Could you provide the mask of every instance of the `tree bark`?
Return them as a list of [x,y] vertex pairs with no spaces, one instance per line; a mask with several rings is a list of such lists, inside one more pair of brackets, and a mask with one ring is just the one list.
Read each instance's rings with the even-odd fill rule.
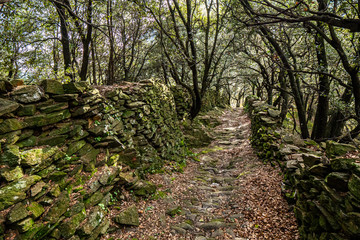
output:
[[[314,121],[314,124],[312,132],[312,139],[319,140],[325,137],[327,127],[329,107],[329,103],[330,83],[328,75],[320,74],[319,77],[319,88],[318,101],[316,113]],[[322,72],[328,72],[328,65],[324,38],[318,33],[314,36],[315,42],[316,47],[315,47],[318,63],[319,66]],[[319,11],[325,10],[326,6],[325,2],[319,1]],[[317,24],[320,29],[324,31],[324,24],[319,22]]]
[[92,35],[92,0],[88,0],[87,17],[87,22],[90,24],[87,24],[87,35],[82,37],[83,50],[82,63],[81,67],[80,76],[81,81],[86,81],[88,70],[90,54],[90,46]]
[[66,19],[67,19],[64,7],[60,3],[54,2],[53,2],[56,8],[60,21],[60,26],[61,40],[63,51],[64,66],[65,76],[68,76],[72,82],[74,78],[72,71],[71,64],[72,64],[71,55],[70,40],[68,32]]

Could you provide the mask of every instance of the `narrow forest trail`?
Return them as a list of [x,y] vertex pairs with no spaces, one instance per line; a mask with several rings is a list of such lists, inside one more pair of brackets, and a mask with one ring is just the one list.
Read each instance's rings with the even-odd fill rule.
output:
[[[135,203],[140,211],[140,226],[136,228],[124,228],[111,235],[116,239],[193,239],[197,240],[216,239],[298,239],[297,226],[293,212],[281,195],[281,187],[282,177],[279,170],[259,160],[251,147],[249,139],[250,135],[250,121],[246,114],[240,109],[226,110],[220,119],[222,123],[214,129],[215,140],[208,147],[194,150],[198,155],[200,162],[190,162],[183,173],[165,174],[155,174],[150,177],[150,181],[161,186],[157,199],[142,201]],[[169,211],[173,209],[174,217],[169,216]]]

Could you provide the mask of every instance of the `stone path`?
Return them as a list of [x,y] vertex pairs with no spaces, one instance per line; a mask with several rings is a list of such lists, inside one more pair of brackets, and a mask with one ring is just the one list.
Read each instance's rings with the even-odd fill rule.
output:
[[[239,170],[235,168],[235,164],[243,159],[238,156],[229,157],[225,155],[236,148],[239,148],[245,142],[249,132],[250,124],[244,125],[239,120],[239,112],[228,112],[223,117],[224,123],[215,129],[215,135],[216,139],[210,146],[203,150],[204,154],[200,155],[200,166],[196,178],[191,182],[196,186],[194,191],[198,197],[191,198],[191,203],[184,206],[185,215],[189,223],[192,223],[193,227],[183,224],[177,225],[177,227],[185,226],[192,232],[195,240],[204,240],[209,238],[222,237],[228,237],[239,240],[245,238],[237,238],[233,230],[236,226],[235,220],[242,218],[243,214],[237,214],[234,210],[238,207],[235,201],[232,201],[233,193],[239,182]],[[175,227],[175,231],[182,231]]]
[[297,228],[293,212],[281,195],[281,187],[282,177],[278,170],[260,161],[251,147],[249,139],[250,135],[250,121],[244,112],[240,109],[225,111],[220,120],[222,124],[214,129],[214,141],[207,147],[194,150],[200,162],[190,162],[183,174],[153,176],[150,180],[164,185],[162,189],[167,189],[170,194],[163,198],[155,201],[149,201],[138,207],[144,209],[140,219],[141,225],[135,229],[123,231],[120,239],[183,239],[200,240],[223,239],[243,240],[248,239],[298,239]]

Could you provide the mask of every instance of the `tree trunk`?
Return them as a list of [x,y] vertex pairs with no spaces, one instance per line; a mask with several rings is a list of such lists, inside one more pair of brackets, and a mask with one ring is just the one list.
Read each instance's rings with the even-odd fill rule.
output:
[[88,0],[87,18],[87,22],[90,24],[87,24],[87,33],[82,40],[83,48],[82,64],[81,66],[80,77],[81,81],[86,81],[88,70],[89,61],[90,53],[90,45],[92,34],[92,24],[91,26],[92,20],[92,0]]
[[[338,137],[341,135],[342,130],[345,125],[345,117],[343,113],[342,114],[342,109],[338,109],[334,114],[332,114],[328,123],[328,127],[326,136],[329,138],[333,138]],[[345,104],[349,104],[351,100],[352,94],[352,93],[351,89],[347,88],[343,94],[341,98],[341,101]]]
[[61,40],[63,51],[64,66],[65,76],[68,76],[72,82],[74,78],[71,67],[72,60],[71,59],[71,55],[70,40],[67,27],[65,10],[61,4],[54,2],[58,15],[60,19],[60,26]]
[[97,85],[96,72],[96,61],[95,54],[94,39],[92,39],[91,42],[91,51],[92,67],[93,83],[95,85]]
[[108,27],[109,41],[110,47],[109,52],[110,50],[109,56],[107,74],[107,84],[110,85],[114,84],[115,83],[114,74],[114,43],[113,26],[112,7],[112,0],[108,0],[107,5],[107,21]]
[[[312,139],[319,140],[325,137],[327,127],[329,107],[329,102],[330,82],[328,76],[320,73],[319,78],[319,91],[317,108],[312,133]],[[325,43],[324,38],[318,32],[315,36],[315,43],[316,47],[315,48],[319,67],[324,72],[328,72],[328,67],[326,51]],[[325,10],[326,6],[325,2],[319,1],[319,11]],[[320,30],[324,31],[324,24],[319,22],[317,24]]]

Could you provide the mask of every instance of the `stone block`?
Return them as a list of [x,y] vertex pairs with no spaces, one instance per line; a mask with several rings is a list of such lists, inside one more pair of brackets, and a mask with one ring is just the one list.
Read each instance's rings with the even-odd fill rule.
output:
[[0,121],[0,134],[4,134],[10,132],[22,129],[28,126],[27,125],[27,124],[21,120],[14,118],[10,118],[12,119],[5,119],[4,121]]
[[2,178],[9,182],[19,179],[23,177],[23,172],[21,167],[19,166],[16,167],[11,169],[9,168],[3,168],[0,170],[0,174]]
[[4,153],[0,154],[0,165],[6,165],[12,167],[19,165],[20,161],[20,154],[19,147],[16,145],[9,145],[4,147],[3,152]]
[[45,97],[43,90],[38,86],[34,85],[22,85],[24,86],[20,86],[14,89],[11,93],[12,98],[21,103],[32,103],[40,101],[41,99]]
[[36,105],[32,104],[30,105],[22,105],[18,110],[16,113],[18,116],[33,116],[36,112]]
[[348,144],[339,143],[332,141],[327,141],[326,144],[326,155],[329,157],[340,156],[345,154],[356,150],[356,147],[352,145]]
[[49,210],[44,217],[44,220],[48,221],[53,224],[57,222],[60,217],[66,212],[68,207],[69,207],[70,201],[70,199],[67,193],[65,192],[63,192],[55,202],[54,204]]
[[10,211],[7,216],[7,218],[10,223],[14,223],[26,218],[27,217],[29,216],[29,213],[27,209],[25,204],[23,203],[17,203]]
[[135,226],[139,226],[140,222],[139,221],[139,217],[137,208],[134,205],[127,208],[122,212],[116,216],[115,216],[113,220],[117,223],[119,224],[126,225]]
[[44,89],[45,93],[55,94],[59,95],[60,94],[64,94],[64,91],[63,86],[60,81],[54,80],[43,80],[40,84],[40,86]]
[[360,200],[360,177],[355,174],[352,174],[352,175],[348,183],[348,187],[351,193],[359,200]]
[[0,116],[13,112],[19,108],[20,104],[16,102],[1,98],[0,99]]

